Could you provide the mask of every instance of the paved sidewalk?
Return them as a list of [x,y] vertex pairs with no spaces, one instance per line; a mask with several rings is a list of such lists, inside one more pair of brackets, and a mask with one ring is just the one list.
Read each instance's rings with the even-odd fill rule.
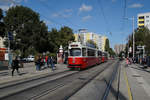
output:
[[25,64],[23,68],[19,68],[20,75],[17,74],[16,70],[15,70],[13,78],[11,75],[11,70],[0,71],[0,84],[3,84],[8,83],[12,81],[14,81],[26,79],[33,77],[39,76],[41,75],[45,75],[51,73],[55,73],[60,72],[66,70],[68,70],[67,65],[63,64],[56,64],[55,67],[56,65],[56,70],[52,71],[51,68],[47,68],[40,71],[36,71],[36,69],[34,63],[27,63],[29,64]]
[[[136,64],[132,64],[128,66],[126,66],[126,62],[124,61],[123,61],[121,69],[120,80],[120,93],[121,93],[127,98],[124,100],[150,100],[150,79],[149,81],[150,77],[150,68],[145,69],[143,66]],[[121,97],[120,100],[122,100]]]

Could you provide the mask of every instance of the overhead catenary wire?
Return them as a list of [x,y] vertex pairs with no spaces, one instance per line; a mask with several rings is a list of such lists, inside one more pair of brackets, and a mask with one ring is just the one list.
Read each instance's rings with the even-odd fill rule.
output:
[[[55,24],[62,26],[66,26],[64,25],[63,24],[56,21],[50,18],[49,18],[44,15],[40,13],[40,15],[41,15],[47,20],[54,23]],[[12,1],[11,5],[15,6],[13,5],[19,5],[21,3],[14,1],[16,0],[12,0]]]
[[126,15],[127,11],[127,0],[122,0],[124,1],[123,14],[122,19],[121,17],[122,23],[120,30],[124,30],[125,22]]
[[[69,20],[65,18],[64,17],[62,14],[59,14],[60,18],[61,16],[65,21],[73,26],[75,26],[76,28],[80,28],[82,27],[73,23]],[[41,1],[39,0],[40,4],[44,5],[45,8],[49,8],[47,9],[53,12],[55,10],[43,1]]]
[[53,23],[61,26],[65,26],[65,25],[54,20],[45,16],[46,15],[41,14],[39,14],[43,16],[41,17],[43,17],[47,20],[48,20]]
[[106,27],[107,33],[108,31],[111,36],[112,34],[112,32],[110,30],[110,26],[105,15],[104,11],[101,0],[97,0],[97,1],[99,5],[98,7],[100,8],[101,12],[99,10],[99,15],[102,11],[102,15],[104,19]]

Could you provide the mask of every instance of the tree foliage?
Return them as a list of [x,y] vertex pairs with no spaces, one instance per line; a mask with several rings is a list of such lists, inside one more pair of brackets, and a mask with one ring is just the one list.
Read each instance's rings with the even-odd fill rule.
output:
[[111,48],[110,49],[109,39],[106,39],[105,44],[105,51],[109,53],[111,55],[109,56],[114,56],[115,54],[114,50]]
[[[4,22],[6,26],[8,32],[11,32],[13,35],[14,37],[12,42],[11,40],[11,49],[15,50],[20,49],[24,57],[25,52],[29,50],[28,49],[34,48],[38,51],[40,52],[42,51],[46,51],[47,48],[46,48],[44,44],[45,44],[46,37],[48,32],[47,33],[47,28],[44,22],[40,21],[40,19],[39,14],[35,12],[31,9],[26,7],[20,6],[14,6],[16,7],[8,8],[10,9],[6,12],[6,16],[4,18]],[[40,46],[40,50],[37,46],[37,45]]]
[[3,12],[1,8],[0,9],[0,37],[4,37],[5,35],[5,24],[3,22]]
[[0,21],[3,17],[3,12],[1,8],[0,9]]
[[[74,37],[73,32],[71,28],[65,26],[63,27],[59,30],[53,28],[51,31],[48,31],[48,28],[44,22],[40,20],[40,18],[39,14],[35,12],[31,9],[27,7],[21,6],[15,6],[10,8],[9,8],[4,17],[5,29],[7,29],[7,33],[10,32],[13,36],[13,40],[9,41],[11,42],[11,46],[10,48],[14,51],[21,53],[22,56],[25,57],[31,54],[47,52],[55,53],[55,56],[61,44],[66,50],[67,48],[69,40],[70,41],[74,41]],[[6,47],[8,43],[8,41],[6,41]],[[0,17],[1,15],[1,9],[0,11]]]
[[68,27],[65,26],[63,27],[59,30],[53,28],[49,33],[48,35],[48,39],[50,47],[49,51],[50,50],[52,52],[57,52],[61,44],[64,48],[65,49],[67,49],[68,43],[70,41],[74,41],[75,37],[74,37],[72,29]]
[[110,56],[115,56],[116,55],[113,49],[111,48],[110,47],[109,52]]
[[[134,35],[135,39],[135,51],[137,51],[137,48],[136,47],[139,46],[144,46],[145,44],[146,48],[146,52],[150,54],[150,30],[146,27],[142,28],[136,29]],[[127,45],[129,45],[129,47],[133,47],[133,34],[128,36],[128,41]]]
[[109,39],[106,39],[105,44],[105,51],[109,52],[110,48],[109,41]]

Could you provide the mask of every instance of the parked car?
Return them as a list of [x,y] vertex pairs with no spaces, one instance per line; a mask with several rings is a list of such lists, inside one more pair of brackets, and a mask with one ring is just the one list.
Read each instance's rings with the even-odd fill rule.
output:
[[26,61],[29,62],[33,62],[34,60],[34,56],[30,56],[26,58]]

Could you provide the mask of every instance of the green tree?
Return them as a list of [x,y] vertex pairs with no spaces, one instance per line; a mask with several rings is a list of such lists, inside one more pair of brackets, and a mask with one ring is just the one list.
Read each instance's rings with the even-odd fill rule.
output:
[[5,26],[3,22],[2,23],[3,17],[3,12],[1,8],[0,9],[0,36],[3,37],[5,36]]
[[[146,47],[146,52],[150,54],[150,44],[149,46],[150,42],[150,39],[149,41],[150,37],[150,32],[148,28],[145,27],[143,28],[136,29],[134,34],[135,38],[135,51],[137,51],[137,48],[136,47],[140,45],[141,46],[145,45]],[[129,35],[128,37],[128,41],[127,45],[129,45],[129,47],[133,47],[133,35]]]
[[0,9],[0,21],[3,17],[3,12],[1,8]]
[[44,22],[43,21],[39,21],[41,22],[36,26],[35,27],[35,32],[32,36],[33,40],[32,42],[33,44],[33,48],[34,46],[35,50],[41,53],[49,51],[48,38],[48,28]]
[[71,28],[65,26],[63,27],[59,30],[60,37],[60,41],[63,46],[64,47],[68,46],[68,42],[70,41],[74,41],[75,38],[73,32]]
[[119,54],[119,57],[123,58],[122,57],[124,56],[125,52],[123,51],[122,50]]
[[66,50],[68,46],[68,42],[70,41],[74,41],[75,37],[74,39],[74,35],[73,32],[71,28],[64,26],[66,27],[62,27],[58,32],[58,30],[53,28],[49,33],[48,35],[48,39],[50,47],[50,52],[54,52],[53,53],[58,51],[58,50],[61,44],[64,48],[65,47]]
[[105,51],[109,52],[110,48],[109,41],[109,39],[106,39],[105,44]]
[[58,50],[60,45],[61,45],[60,36],[59,31],[58,33],[57,29],[53,28],[48,34],[48,38],[49,44],[50,48],[49,46],[49,51],[53,53],[55,52],[55,54]]
[[113,49],[111,48],[110,47],[109,52],[110,56],[115,56],[116,55]]
[[[16,50],[20,50],[22,55],[23,56],[27,56],[29,50],[27,49],[34,49],[40,52],[48,50],[47,49],[45,46],[47,34],[47,28],[44,22],[40,21],[40,17],[38,13],[35,12],[31,9],[27,7],[21,6],[15,6],[15,7],[8,8],[10,9],[6,12],[6,16],[4,18],[4,22],[7,28],[7,31],[13,33],[14,39],[13,37],[13,41],[11,41],[11,49]],[[36,47],[39,46],[41,47]]]

